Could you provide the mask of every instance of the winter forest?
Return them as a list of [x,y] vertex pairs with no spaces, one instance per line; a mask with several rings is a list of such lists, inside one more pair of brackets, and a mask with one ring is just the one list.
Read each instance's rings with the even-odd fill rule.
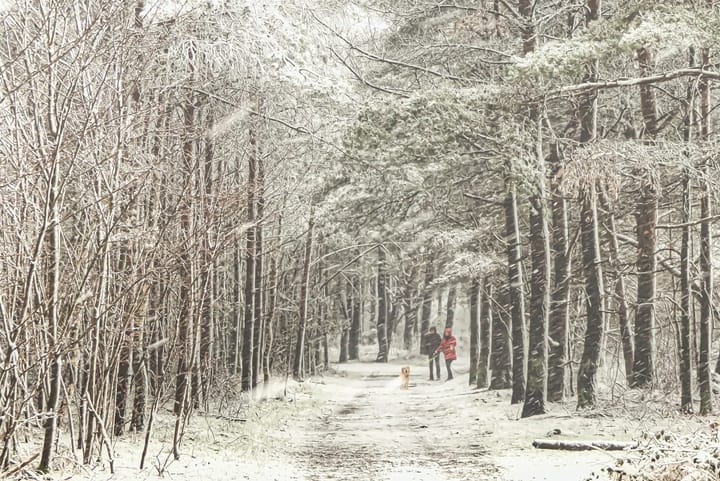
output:
[[[712,328],[718,320],[715,267],[718,178],[717,92],[720,1],[703,0],[0,0],[0,477],[27,479],[152,479],[170,473],[174,479],[413,479],[418,480],[519,479],[546,463],[557,469],[579,463],[574,479],[586,479],[592,469],[612,480],[717,479],[720,445],[714,415],[720,408],[720,340]],[[454,380],[430,383],[424,340],[431,326],[458,337]],[[409,390],[397,381],[402,366],[410,366]]]

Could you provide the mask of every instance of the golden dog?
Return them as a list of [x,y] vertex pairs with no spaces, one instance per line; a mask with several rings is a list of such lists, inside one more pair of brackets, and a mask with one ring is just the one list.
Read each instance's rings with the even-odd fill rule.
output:
[[401,368],[400,378],[401,382],[400,388],[403,389],[408,389],[409,385],[410,368],[409,366],[405,366]]

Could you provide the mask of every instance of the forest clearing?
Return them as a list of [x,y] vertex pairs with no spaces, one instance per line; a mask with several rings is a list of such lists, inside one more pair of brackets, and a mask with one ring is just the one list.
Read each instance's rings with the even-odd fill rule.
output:
[[720,195],[717,130],[720,1],[705,0],[0,0],[0,478],[134,479],[138,477],[296,479],[556,479],[602,471],[614,481],[720,479],[720,441],[716,418],[720,389],[717,205]]

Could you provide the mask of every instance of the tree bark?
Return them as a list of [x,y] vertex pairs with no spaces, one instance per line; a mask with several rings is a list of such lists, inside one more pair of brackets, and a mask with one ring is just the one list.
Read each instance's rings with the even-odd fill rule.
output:
[[[704,160],[702,166],[702,185],[700,193],[700,215],[703,220],[700,225],[700,257],[699,268],[701,276],[700,303],[700,338],[698,372],[698,382],[700,393],[700,415],[709,415],[713,412],[712,399],[712,388],[710,370],[710,354],[712,339],[712,306],[713,284],[712,233],[711,217],[712,213],[712,189],[709,181],[713,175],[708,160]],[[701,139],[707,142],[710,129],[710,87],[707,78],[701,77],[699,86],[701,121]],[[703,65],[709,65],[709,50],[705,48],[702,54]]]
[[386,253],[381,245],[378,249],[377,278],[377,304],[378,308],[376,328],[377,332],[378,349],[377,362],[388,362],[389,349],[388,338],[388,313],[385,270]]
[[532,441],[533,447],[540,449],[568,450],[572,451],[591,450],[624,450],[634,448],[638,446],[638,442],[601,441],[603,440],[593,441],[577,441],[555,440],[545,440],[540,439]]
[[255,336],[257,319],[255,318],[256,310],[256,300],[255,291],[258,287],[256,276],[256,226],[257,218],[256,214],[257,168],[256,156],[254,151],[257,140],[255,129],[251,126],[249,136],[252,153],[248,157],[247,204],[247,218],[248,226],[246,234],[245,276],[244,297],[244,311],[242,341],[242,380],[241,385],[243,391],[251,391],[256,380],[253,376],[257,369],[255,365]]
[[[680,287],[681,291],[680,308],[680,371],[681,397],[681,412],[688,414],[693,413],[692,374],[692,344],[691,317],[690,319],[692,297],[691,292],[691,262],[690,257],[692,206],[692,188],[690,172],[686,169],[684,173],[683,188],[682,221],[685,225],[682,230],[682,236],[680,258]],[[692,140],[692,130],[695,122],[694,115],[694,83],[689,83],[687,91],[687,109],[685,117],[684,134],[684,140],[689,144]],[[694,66],[695,60],[694,49],[690,49],[689,64]]]
[[254,355],[252,373],[252,383],[253,387],[257,386],[262,368],[263,354],[263,336],[266,320],[264,315],[265,303],[263,284],[264,267],[263,258],[263,221],[265,200],[264,195],[264,184],[265,168],[261,153],[257,148],[255,161],[256,169],[255,189],[256,217],[254,243],[254,264],[255,272],[253,278],[254,282],[253,297],[254,320],[253,333],[253,343]]
[[[512,389],[511,404],[521,403],[525,396],[525,309],[524,302],[521,243],[519,228],[518,224],[516,187],[514,183],[512,166],[508,163],[506,170],[505,187],[506,191],[504,204],[505,210],[505,228],[508,264],[509,302],[510,307],[512,332]],[[493,329],[501,337],[500,329]]]
[[309,287],[310,264],[311,258],[314,223],[314,210],[311,209],[305,245],[302,276],[300,290],[300,303],[298,323],[296,333],[295,351],[293,367],[293,376],[296,380],[300,380],[303,370],[303,359],[306,329],[307,329],[307,318]]
[[473,385],[477,383],[478,370],[479,338],[479,301],[480,284],[477,278],[473,279],[468,293],[470,314],[470,357],[469,380],[469,384]]
[[[637,267],[638,277],[634,361],[632,383],[632,387],[648,387],[653,383],[655,366],[655,333],[656,259],[656,229],[658,205],[657,195],[650,179],[641,188],[637,204],[636,221],[638,245]],[[640,90],[641,106],[645,127],[646,142],[652,142],[657,132],[657,109],[654,90],[651,85],[641,85]],[[649,49],[643,48],[638,51],[638,59],[642,76],[650,73],[653,57]]]
[[[483,282],[481,297],[479,331],[480,336],[479,341],[480,346],[477,371],[477,379],[476,386],[479,388],[484,388],[488,386],[488,367],[491,351],[491,327],[493,323],[492,299],[493,293],[493,288],[490,282],[488,275]],[[505,341],[506,350],[507,352],[507,341]],[[505,371],[510,372],[507,368]]]
[[598,223],[596,202],[597,196],[594,182],[591,182],[582,201],[581,220],[581,232],[583,252],[583,269],[585,277],[585,291],[587,323],[586,327],[582,357],[577,377],[577,388],[578,408],[590,408],[595,406],[596,400],[596,376],[600,361],[602,340],[604,332],[603,280],[602,276],[598,232]]
[[352,292],[351,297],[352,301],[351,306],[351,323],[348,335],[348,360],[359,360],[359,345],[362,333],[361,332],[361,308],[362,306],[359,289],[360,281],[354,278],[350,286]]
[[553,225],[552,232],[552,255],[554,260],[553,285],[549,318],[548,389],[548,402],[558,402],[564,400],[565,390],[565,381],[568,363],[569,295],[571,257],[569,251],[566,201],[560,189],[562,171],[563,169],[559,144],[551,145],[550,163],[551,171],[550,194]]
[[[424,280],[422,288],[421,323],[420,329],[421,339],[427,334],[430,326],[430,320],[432,316],[432,290],[431,285],[434,275],[434,268],[432,258],[426,259]],[[423,343],[421,340],[420,345],[420,355],[427,355],[428,353],[423,352]]]
[[[50,390],[46,405],[47,414],[43,424],[44,430],[44,437],[40,463],[38,469],[41,473],[49,471],[53,444],[57,427],[57,411],[60,392],[61,374],[61,358],[56,346],[57,341],[59,314],[58,314],[61,254],[60,249],[59,181],[60,171],[59,160],[55,157],[51,168],[45,214],[46,221],[49,225],[46,250],[48,259],[46,317],[47,321],[47,351],[49,356],[50,364],[47,376]],[[55,121],[51,120],[51,124]]]
[[[680,316],[680,370],[681,392],[681,412],[688,413],[693,413],[692,386],[692,364],[691,327],[690,314],[691,310],[690,259],[690,253],[691,229],[690,224],[683,228],[680,258],[680,267],[681,275],[680,280],[681,296],[680,305],[681,309]],[[690,173],[686,173],[684,178],[683,195],[683,222],[688,223],[691,217],[692,201]]]
[[457,298],[457,287],[453,284],[449,289],[448,293],[446,309],[446,317],[445,328],[452,328],[454,324],[455,313]]
[[601,191],[598,196],[606,213],[607,231],[610,247],[610,265],[615,269],[615,288],[614,292],[623,353],[626,383],[630,386],[634,361],[634,340],[628,312],[629,311],[626,294],[626,288],[624,275],[621,271],[620,258],[620,250],[615,219],[615,215],[609,202],[605,194]]
[[491,342],[491,381],[489,389],[497,390],[510,388],[514,385],[511,374],[512,370],[512,351],[513,347],[510,330],[511,318],[507,310],[509,294],[506,289],[501,298],[501,304],[502,308],[494,311],[488,311],[493,314],[490,321],[492,333]]
[[528,361],[526,395],[521,417],[526,417],[546,413],[545,406],[547,379],[547,333],[549,280],[550,274],[549,267],[550,263],[549,254],[548,231],[545,215],[546,211],[544,204],[544,189],[540,188],[540,194],[531,201],[530,232],[530,243],[532,263]]

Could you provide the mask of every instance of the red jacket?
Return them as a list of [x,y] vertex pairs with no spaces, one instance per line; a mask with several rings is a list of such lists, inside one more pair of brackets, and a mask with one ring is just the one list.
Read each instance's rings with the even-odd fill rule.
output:
[[450,328],[445,328],[444,335],[439,346],[437,347],[436,352],[443,352],[444,358],[446,360],[457,360],[456,351],[456,338],[452,336]]

